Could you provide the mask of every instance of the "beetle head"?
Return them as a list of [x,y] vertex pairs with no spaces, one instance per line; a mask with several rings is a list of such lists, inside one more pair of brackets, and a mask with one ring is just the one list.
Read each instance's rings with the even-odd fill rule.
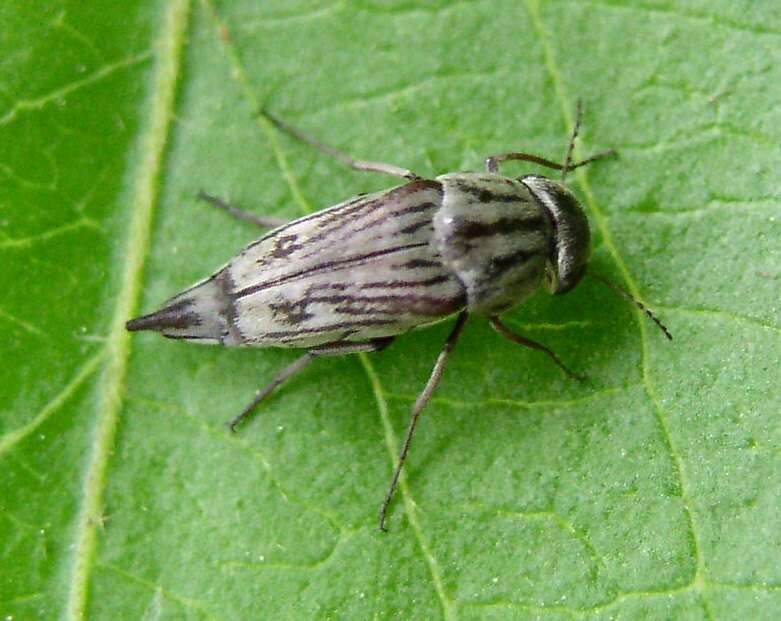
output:
[[546,267],[545,285],[552,294],[566,293],[577,285],[585,273],[590,253],[590,230],[587,218],[580,204],[571,192],[561,184],[542,176],[530,175],[520,179],[536,198],[547,212],[553,225],[553,237],[551,251]]

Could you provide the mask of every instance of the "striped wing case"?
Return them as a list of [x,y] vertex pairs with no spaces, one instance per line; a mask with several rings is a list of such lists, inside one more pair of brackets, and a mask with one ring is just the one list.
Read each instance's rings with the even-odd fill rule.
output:
[[461,282],[443,265],[433,240],[432,218],[442,203],[442,186],[438,181],[417,180],[384,192],[361,196],[279,227],[250,245],[214,275],[168,301],[159,312],[135,320],[134,329],[153,328],[172,338],[214,341],[229,345],[309,347],[340,341],[359,342],[400,333],[442,319],[464,308],[467,298]]

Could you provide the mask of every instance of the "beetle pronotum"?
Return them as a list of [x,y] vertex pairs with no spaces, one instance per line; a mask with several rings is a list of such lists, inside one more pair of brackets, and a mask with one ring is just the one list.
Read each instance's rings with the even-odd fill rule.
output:
[[[604,152],[578,162],[571,161],[581,117],[581,105],[563,164],[519,151],[487,157],[485,173],[449,173],[430,180],[391,164],[357,160],[310,137],[267,112],[262,112],[278,129],[357,170],[385,173],[406,179],[404,184],[386,191],[360,196],[285,224],[249,214],[203,192],[200,197],[241,219],[276,228],[248,246],[215,273],[167,301],[159,311],[127,321],[127,330],[155,330],[170,338],[219,343],[228,346],[268,346],[306,348],[307,352],[280,372],[229,425],[234,430],[267,395],[317,357],[376,351],[386,348],[398,334],[454,316],[458,317],[412,410],[407,432],[380,512],[380,530],[385,530],[386,515],[422,409],[431,397],[442,376],[448,358],[470,314],[486,315],[493,328],[504,338],[547,354],[568,376],[576,377],[550,348],[511,331],[498,316],[521,302],[542,284],[554,295],[572,290],[585,275],[590,251],[590,230],[583,208],[563,184],[568,172],[612,153]],[[561,183],[533,174],[514,179],[499,175],[499,163],[510,160],[526,161],[562,171]],[[649,310],[618,286],[589,272],[638,306],[671,338],[670,333]]]

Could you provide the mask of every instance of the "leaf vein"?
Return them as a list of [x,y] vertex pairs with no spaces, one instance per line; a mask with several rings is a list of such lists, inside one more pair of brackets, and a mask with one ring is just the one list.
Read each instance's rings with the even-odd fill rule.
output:
[[56,227],[38,234],[26,237],[16,238],[6,237],[0,241],[0,250],[13,249],[27,249],[34,244],[52,239],[76,230],[89,229],[102,232],[100,225],[90,218],[84,216],[73,222]]
[[[684,463],[675,442],[651,376],[649,363],[647,326],[640,311],[636,309],[635,314],[640,329],[641,351],[641,367],[642,383],[648,398],[653,407],[654,416],[661,431],[661,436],[676,472],[681,491],[682,504],[688,527],[690,543],[694,564],[691,584],[698,590],[705,602],[704,591],[705,564],[699,532],[694,519],[693,505]],[[631,294],[636,298],[642,300],[639,290],[625,262],[613,240],[606,216],[596,202],[588,182],[587,173],[581,168],[576,171],[576,176],[586,198],[586,202],[602,235],[605,247],[615,263]],[[556,96],[562,107],[562,113],[567,127],[573,126],[571,111],[574,107],[569,103],[548,34],[543,23],[540,11],[539,0],[525,0],[532,23],[543,47],[546,67],[553,83]]]
[[174,602],[186,609],[192,610],[202,615],[206,618],[215,620],[220,619],[210,613],[205,607],[203,603],[197,600],[176,594],[151,581],[133,574],[112,564],[103,563],[99,563],[95,565],[99,569],[111,572],[129,581],[161,594],[164,598]]
[[85,362],[60,392],[52,399],[25,425],[7,433],[0,438],[0,457],[10,449],[28,436],[44,423],[66,403],[89,377],[95,372],[105,357],[106,351],[101,350]]
[[301,498],[296,494],[288,490],[276,476],[271,463],[267,456],[249,443],[241,439],[241,436],[226,431],[222,432],[209,425],[186,409],[178,405],[166,403],[134,395],[127,395],[128,400],[152,406],[164,411],[168,411],[187,420],[198,427],[200,431],[207,433],[219,441],[238,447],[260,464],[268,480],[283,500],[300,505],[304,509],[318,516],[328,523],[334,531],[341,534],[347,531],[346,527],[330,512]]
[[[255,113],[256,121],[264,132],[270,144],[283,177],[287,183],[292,196],[304,213],[309,213],[315,210],[305,197],[291,168],[286,156],[277,139],[277,131],[265,117],[259,113],[262,107],[241,60],[235,45],[229,38],[220,38],[228,60],[232,67],[231,78],[236,82]],[[206,8],[218,31],[225,29],[226,25],[219,15],[211,0],[202,0],[202,3]]]
[[[457,617],[456,604],[446,592],[439,563],[433,555],[429,545],[424,536],[417,516],[416,505],[406,480],[404,472],[402,472],[398,485],[398,492],[402,497],[405,511],[414,536],[426,563],[446,621],[454,621]],[[358,354],[371,386],[379,412],[383,428],[385,441],[391,461],[391,466],[395,467],[397,456],[399,451],[390,419],[385,395],[379,378],[366,354]]]
[[97,529],[103,514],[103,495],[106,487],[109,461],[114,442],[124,395],[124,385],[130,351],[129,338],[124,325],[139,300],[141,289],[141,278],[148,247],[161,170],[170,127],[190,11],[190,0],[178,0],[168,5],[160,35],[160,43],[151,80],[151,107],[147,126],[141,136],[141,160],[133,181],[132,198],[133,211],[128,229],[120,286],[106,344],[107,359],[97,400],[95,428],[82,486],[83,494],[74,533],[73,552],[66,606],[66,618],[75,621],[86,618],[89,582],[97,545]]
[[727,321],[726,320],[744,323],[780,334],[781,334],[781,326],[753,317],[727,311],[704,308],[688,308],[677,306],[666,306],[658,304],[654,307],[667,312],[679,313],[712,318]]
[[[684,9],[678,5],[649,4],[635,1],[630,4],[621,4],[607,0],[588,0],[582,1],[578,0],[577,6],[587,5],[631,12],[643,12],[655,15],[666,16],[707,24],[743,33],[759,35],[781,35],[781,30],[774,28],[745,23],[722,16],[710,14],[700,11]],[[571,0],[564,0],[568,4],[576,4]]]
[[41,109],[50,103],[66,96],[80,89],[93,84],[118,71],[141,63],[153,56],[150,51],[145,51],[127,57],[118,61],[103,66],[95,71],[90,75],[78,80],[73,81],[43,95],[29,99],[18,99],[0,118],[0,127],[8,124],[14,120],[21,112]]
[[[493,398],[475,401],[466,401],[438,396],[432,396],[430,403],[438,403],[452,407],[461,408],[483,408],[487,406],[510,406],[521,409],[542,409],[571,407],[592,401],[615,393],[627,391],[642,385],[642,381],[633,384],[614,386],[592,391],[586,396],[569,399],[556,399],[529,401],[501,398]],[[414,402],[417,396],[394,393],[385,393],[386,398]]]

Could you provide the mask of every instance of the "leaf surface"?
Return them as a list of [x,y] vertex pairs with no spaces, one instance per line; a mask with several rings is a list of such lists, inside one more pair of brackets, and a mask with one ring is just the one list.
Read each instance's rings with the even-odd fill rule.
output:
[[[99,12],[81,4],[5,2],[0,11],[0,291],[0,617],[19,619],[327,619],[688,619],[777,618],[781,613],[781,479],[779,267],[781,12],[771,2],[439,1],[137,2]],[[657,311],[676,337],[672,344],[631,306],[593,279],[559,299],[542,292],[505,317],[515,329],[550,346],[589,382],[573,383],[543,356],[500,339],[480,317],[471,319],[419,428],[385,536],[376,531],[376,515],[410,409],[450,328],[447,323],[402,338],[382,353],[318,361],[276,393],[237,436],[224,425],[298,351],[206,348],[125,332],[123,323],[211,272],[259,233],[194,199],[201,188],[254,212],[292,219],[356,194],[393,186],[396,180],[352,171],[275,131],[255,113],[261,106],[356,157],[387,161],[429,176],[455,170],[479,170],[486,155],[522,148],[556,160],[564,153],[578,97],[587,104],[578,155],[615,147],[621,156],[577,171],[569,181],[590,215],[595,239],[593,269],[622,284]],[[507,175],[532,169],[511,163]]]

